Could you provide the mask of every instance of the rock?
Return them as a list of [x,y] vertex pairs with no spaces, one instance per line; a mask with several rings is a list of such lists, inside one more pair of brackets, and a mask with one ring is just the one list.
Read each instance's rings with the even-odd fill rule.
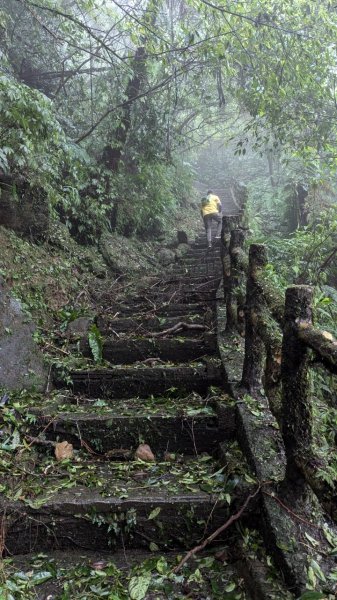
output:
[[74,453],[73,450],[73,445],[67,442],[68,441],[62,441],[64,442],[56,443],[55,448],[55,456],[58,462],[59,461],[66,459],[73,458]]
[[182,243],[177,246],[175,253],[177,259],[179,259],[183,258],[186,254],[188,252],[189,248],[188,244]]
[[174,453],[166,452],[165,452],[163,457],[165,462],[175,462],[176,460],[176,455]]
[[114,274],[121,275],[125,275],[129,273],[136,273],[143,272],[149,269],[152,265],[156,263],[149,254],[148,249],[145,243],[137,244],[134,239],[127,238],[116,233],[104,233],[101,237],[99,243],[99,248],[105,262]]
[[177,231],[177,238],[178,244],[188,244],[188,237],[186,232],[184,231]]
[[97,571],[104,570],[107,566],[108,563],[104,560],[98,560],[91,563],[90,567]]
[[140,444],[136,451],[135,452],[134,457],[145,462],[153,462],[155,461],[155,457],[149,445],[147,444]]
[[66,251],[70,248],[73,241],[70,234],[69,229],[65,224],[60,222],[57,218],[54,218],[51,224],[50,233],[48,239],[49,244]]
[[32,321],[28,319],[27,315],[23,312],[20,301],[12,296],[9,290],[1,277],[0,279],[0,388],[7,390],[34,389],[41,392],[45,390],[48,378],[48,370],[44,363],[43,355],[39,348],[32,338],[36,328]]
[[107,233],[105,233],[100,237],[99,247],[102,255],[105,261],[110,268],[115,272],[121,274],[128,272],[129,262],[129,256],[123,251],[121,246],[119,245],[115,235]]
[[67,327],[66,333],[69,338],[74,338],[83,337],[87,336],[90,326],[92,322],[92,318],[83,316],[84,317],[79,317],[70,322]]
[[88,254],[83,257],[82,264],[99,279],[105,279],[107,275],[107,268],[105,262],[103,261],[103,257],[98,257],[97,254],[91,254],[87,248]]
[[[41,187],[31,185],[29,181],[24,179],[23,177],[1,176],[0,181],[1,192],[0,195],[0,224],[9,229],[12,229],[20,235],[38,241],[46,239],[49,233],[50,219],[50,209],[46,191]],[[16,195],[13,191],[15,187]]]
[[162,248],[159,252],[157,257],[160,263],[164,266],[166,266],[170,264],[175,262],[175,258],[176,258],[175,254],[173,251],[166,248]]

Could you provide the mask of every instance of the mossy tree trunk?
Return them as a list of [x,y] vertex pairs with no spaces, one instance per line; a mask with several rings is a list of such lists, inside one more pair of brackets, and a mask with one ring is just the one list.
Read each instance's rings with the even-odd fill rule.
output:
[[260,244],[251,244],[249,252],[249,270],[247,280],[245,314],[245,354],[241,386],[251,393],[255,392],[261,387],[264,361],[264,344],[259,334],[258,321],[265,305],[263,291],[257,280],[258,275],[267,263],[267,256],[265,246]]
[[309,385],[308,370],[309,351],[307,346],[298,336],[299,327],[312,325],[312,310],[311,305],[313,294],[312,288],[305,286],[291,286],[286,290],[285,319],[282,349],[282,365],[281,369],[282,383],[282,432],[285,446],[287,461],[287,478],[292,481],[298,481],[305,471],[305,464],[310,461],[312,453],[312,410]]
[[231,279],[231,285],[227,300],[227,315],[230,310],[232,322],[235,324],[236,329],[242,334],[244,333],[244,295],[240,291],[242,288],[244,275],[242,270],[236,260],[238,253],[243,252],[245,233],[243,229],[232,229],[229,247],[231,271],[230,275]]

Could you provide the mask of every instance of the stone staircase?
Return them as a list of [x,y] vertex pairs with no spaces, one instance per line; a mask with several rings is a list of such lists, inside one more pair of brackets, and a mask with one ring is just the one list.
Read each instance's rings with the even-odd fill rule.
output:
[[[184,551],[198,543],[227,520],[242,504],[254,486],[247,466],[235,441],[234,405],[228,394],[225,373],[218,352],[215,309],[217,289],[221,279],[220,247],[207,250],[205,235],[200,233],[183,259],[161,278],[152,276],[136,296],[125,297],[122,302],[112,303],[97,320],[103,339],[103,367],[72,370],[66,377],[58,372],[54,382],[60,391],[41,406],[32,406],[29,411],[36,418],[29,431],[33,439],[41,439],[38,458],[30,468],[31,493],[24,491],[12,500],[3,501],[6,518],[6,550],[9,555],[26,555],[27,562],[34,553],[47,552],[50,558],[60,551],[74,555],[79,563],[90,552],[113,560],[123,552],[126,561],[129,552],[140,551],[139,561],[146,557]],[[255,598],[254,587],[242,573],[242,542],[232,531],[219,537],[217,543],[232,550],[222,569],[230,564],[232,582],[222,598]],[[57,463],[50,458],[55,442],[67,441],[76,450],[73,458]],[[149,445],[155,459],[148,462],[135,459],[135,452],[141,443]],[[80,349],[85,357],[91,353],[87,340],[82,340]],[[253,502],[245,516],[248,521],[256,508]],[[148,599],[167,597],[148,595]],[[235,587],[237,595],[229,595]]]

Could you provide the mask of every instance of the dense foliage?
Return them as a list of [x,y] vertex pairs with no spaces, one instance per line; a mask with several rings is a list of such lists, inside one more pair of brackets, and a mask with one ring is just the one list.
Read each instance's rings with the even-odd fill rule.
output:
[[49,0],[4,0],[0,15],[1,81],[1,143],[0,168],[16,182],[17,177],[23,177],[47,190],[49,200],[79,239],[95,241],[105,226],[127,234],[155,232],[163,228],[169,215],[188,193],[191,171],[187,165],[199,152],[199,146],[214,137],[225,141],[232,136],[239,155],[245,155],[250,143],[268,157],[268,164],[279,160],[291,162],[294,179],[299,176],[308,182],[325,178],[336,163],[334,147],[336,139],[335,104],[335,36],[337,21],[336,7],[327,0],[320,2],[298,0],[234,2],[223,0],[215,3],[204,0],[143,1],[135,5],[122,5],[115,1],[87,0],[60,3]]

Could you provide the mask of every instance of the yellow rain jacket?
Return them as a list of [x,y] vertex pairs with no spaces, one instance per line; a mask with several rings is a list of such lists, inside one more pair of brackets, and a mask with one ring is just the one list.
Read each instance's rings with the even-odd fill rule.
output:
[[221,202],[218,196],[214,194],[209,194],[207,197],[207,202],[202,202],[201,208],[202,216],[206,216],[206,215],[215,213],[219,213],[219,207],[221,206]]

